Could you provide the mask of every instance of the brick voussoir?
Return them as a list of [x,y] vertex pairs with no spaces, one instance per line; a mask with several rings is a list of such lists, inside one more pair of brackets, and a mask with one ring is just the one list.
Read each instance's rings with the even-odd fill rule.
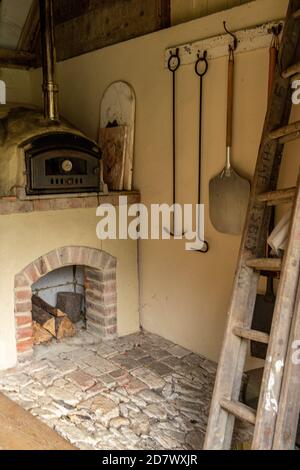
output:
[[34,263],[32,263],[28,266],[27,266],[23,272],[26,277],[29,281],[29,283],[30,285],[34,283],[38,280],[39,280],[41,276],[36,267]]
[[46,258],[43,256],[34,262],[34,265],[37,271],[39,272],[40,276],[41,277],[47,274],[50,270],[50,269],[46,261]]
[[61,266],[66,266],[72,264],[72,261],[70,255],[70,247],[63,247],[57,250]]
[[68,259],[71,264],[78,265],[85,264],[86,259],[85,248],[83,247],[70,246],[69,248],[68,246]]
[[15,289],[23,288],[28,287],[30,287],[30,283],[27,277],[22,273],[21,274],[17,274],[15,277],[15,281],[14,283]]
[[62,266],[58,251],[56,250],[54,250],[44,256],[49,272],[59,268]]

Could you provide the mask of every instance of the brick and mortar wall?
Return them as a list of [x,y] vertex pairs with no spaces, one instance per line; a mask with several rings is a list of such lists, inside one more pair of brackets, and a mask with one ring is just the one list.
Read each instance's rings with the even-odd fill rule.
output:
[[116,277],[116,258],[103,251],[87,247],[71,246],[56,249],[32,262],[23,270],[15,276],[14,296],[15,300],[16,342],[19,358],[32,352],[33,347],[32,326],[32,301],[32,285],[45,275],[54,270],[68,265],[79,265],[85,267],[86,307],[87,328],[97,334],[103,339],[110,339],[115,337],[117,333],[117,300]]
[[115,337],[117,332],[117,325],[116,321],[117,315],[117,300],[116,277],[116,270],[113,268],[101,271],[93,269],[87,268],[85,270],[85,278],[86,312],[87,328],[94,332],[99,333],[101,337],[107,339]]

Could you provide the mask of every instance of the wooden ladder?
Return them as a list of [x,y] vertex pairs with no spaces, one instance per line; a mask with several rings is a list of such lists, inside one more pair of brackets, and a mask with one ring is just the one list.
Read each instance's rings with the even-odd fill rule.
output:
[[[294,416],[299,403],[292,407],[287,403],[290,399],[292,404],[296,386],[291,387],[291,377],[296,374],[295,367],[285,361],[293,352],[292,338],[296,339],[300,329],[300,315],[297,295],[300,269],[300,199],[299,180],[297,187],[278,191],[277,186],[278,177],[283,150],[285,143],[300,137],[300,122],[288,124],[292,105],[292,91],[291,82],[300,71],[300,0],[290,0],[279,53],[279,60],[264,126],[250,198],[228,316],[226,330],[216,377],[204,447],[206,449],[230,449],[235,419],[241,419],[255,426],[252,449],[265,449],[293,447],[292,440],[295,435],[295,430],[291,431],[289,426],[297,426],[298,415]],[[257,412],[239,401],[249,339],[268,344],[268,349]],[[251,329],[260,271],[273,271],[280,272],[280,276],[271,331],[270,335]],[[283,260],[263,258],[267,239],[272,207],[284,203],[294,201],[289,240]]]

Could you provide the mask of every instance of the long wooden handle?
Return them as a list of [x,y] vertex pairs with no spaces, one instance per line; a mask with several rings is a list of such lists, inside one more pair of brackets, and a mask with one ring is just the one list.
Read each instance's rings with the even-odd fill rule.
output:
[[227,94],[227,125],[226,144],[227,148],[232,146],[232,141],[233,119],[233,99],[234,77],[234,57],[232,53],[231,52],[229,56],[228,67],[228,85]]
[[272,90],[275,76],[277,60],[278,55],[278,51],[276,47],[271,47],[269,51],[269,71],[268,90],[268,97],[270,100],[270,97]]

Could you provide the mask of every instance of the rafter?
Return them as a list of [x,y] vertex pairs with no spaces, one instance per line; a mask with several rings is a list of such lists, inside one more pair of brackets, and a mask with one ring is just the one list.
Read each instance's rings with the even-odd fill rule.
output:
[[36,58],[34,54],[24,51],[13,50],[0,48],[0,66],[10,68],[30,68],[35,66],[36,62]]

